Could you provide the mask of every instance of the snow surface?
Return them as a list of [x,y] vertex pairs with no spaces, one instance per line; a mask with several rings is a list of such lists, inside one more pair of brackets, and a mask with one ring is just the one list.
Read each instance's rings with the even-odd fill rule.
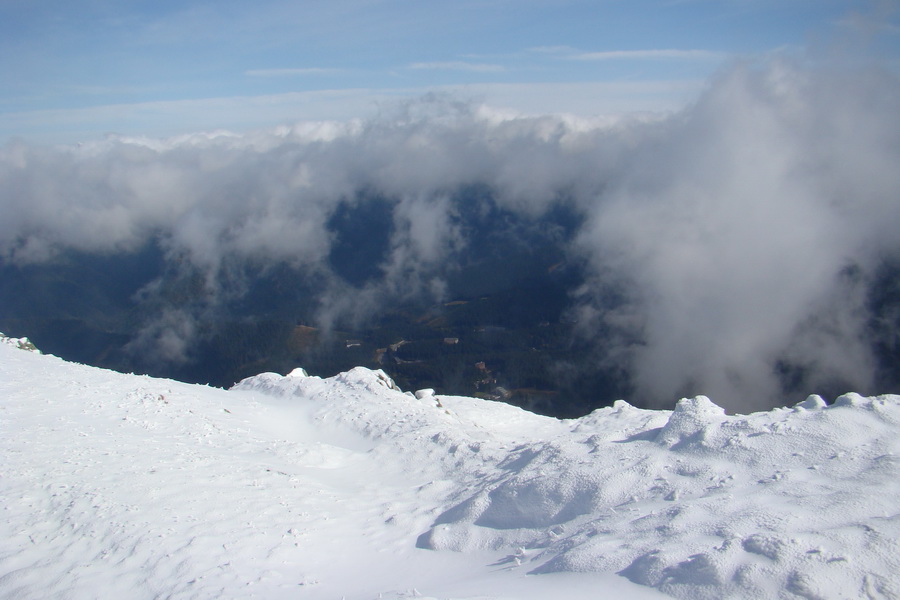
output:
[[298,370],[287,376],[266,373],[248,379],[228,391],[76,365],[0,343],[0,598],[230,598],[391,599],[416,597],[449,599],[644,598],[900,598],[900,397],[844,395],[829,407],[816,396],[792,408],[731,417],[705,397],[682,400],[674,411],[641,410],[622,402],[573,421],[541,417],[502,403],[397,390],[385,373],[358,368],[324,381]]

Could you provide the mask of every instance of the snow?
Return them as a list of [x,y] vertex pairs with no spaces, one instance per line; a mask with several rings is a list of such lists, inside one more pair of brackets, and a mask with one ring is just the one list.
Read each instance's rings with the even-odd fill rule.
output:
[[0,598],[236,598],[383,599],[683,598],[900,598],[900,397],[845,395],[829,406],[816,396],[794,407],[747,415],[728,415],[705,396],[682,400],[674,411],[648,411],[620,402],[579,419],[560,421],[496,402],[399,390],[383,372],[357,368],[327,380],[309,376],[300,368],[285,376],[265,372],[224,390],[101,370],[18,349],[18,344],[0,343]]
[[10,345],[19,349],[40,353],[40,352],[27,337],[15,338],[11,338],[0,333],[0,344]]

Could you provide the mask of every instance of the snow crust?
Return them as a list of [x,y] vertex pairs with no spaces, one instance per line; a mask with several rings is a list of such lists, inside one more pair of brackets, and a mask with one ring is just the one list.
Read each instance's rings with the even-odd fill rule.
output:
[[266,373],[247,379],[228,391],[100,370],[0,345],[0,598],[468,598],[900,598],[900,396],[845,395],[829,406],[816,396],[794,407],[747,415],[727,415],[707,397],[683,399],[673,411],[647,411],[620,402],[579,419],[559,421],[496,402],[399,390],[383,372],[357,368],[329,379],[312,378],[299,368],[287,376]]

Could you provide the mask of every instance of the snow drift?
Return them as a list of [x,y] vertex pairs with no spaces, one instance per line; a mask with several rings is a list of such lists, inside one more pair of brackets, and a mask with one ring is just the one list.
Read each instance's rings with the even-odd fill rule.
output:
[[300,369],[286,376],[267,373],[247,379],[228,391],[94,369],[0,344],[0,488],[4,503],[0,519],[0,596],[12,598],[88,598],[102,595],[136,598],[400,598],[418,596],[438,598],[652,597],[703,598],[900,598],[900,435],[900,397],[845,395],[829,406],[816,396],[791,408],[731,417],[705,396],[681,400],[674,411],[642,410],[621,402],[576,420],[555,420],[489,401],[400,391],[384,373],[358,368],[329,379],[310,378]]

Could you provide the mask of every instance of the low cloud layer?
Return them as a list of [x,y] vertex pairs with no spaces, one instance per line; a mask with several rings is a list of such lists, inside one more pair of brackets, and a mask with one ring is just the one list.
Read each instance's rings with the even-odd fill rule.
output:
[[[71,148],[38,147],[13,142],[0,150],[0,258],[18,264],[46,262],[68,248],[90,253],[128,252],[156,239],[172,259],[202,274],[210,306],[223,294],[241,294],[233,267],[261,269],[279,263],[321,278],[320,317],[323,321],[373,315],[382,303],[417,295],[443,300],[447,275],[472,242],[458,191],[472,185],[490,189],[499,208],[532,223],[563,202],[584,219],[566,250],[572,259],[585,261],[584,285],[572,295],[571,315],[579,320],[579,330],[597,338],[597,360],[615,364],[629,373],[637,402],[664,404],[681,394],[707,394],[733,410],[751,410],[776,404],[787,385],[813,392],[836,383],[869,390],[874,378],[869,292],[876,270],[900,256],[896,224],[900,222],[900,82],[894,74],[874,68],[837,69],[776,61],[737,65],[721,73],[692,107],[666,118],[622,120],[601,126],[556,117],[498,118],[478,107],[446,97],[424,97],[367,122],[304,124],[267,133],[198,135],[168,140],[117,139]],[[389,227],[383,245],[375,276],[349,282],[328,263],[338,241],[333,224],[337,214],[374,196],[388,203]],[[166,309],[146,329],[140,343],[157,342],[172,360],[186,356],[193,326],[187,313]]]
[[776,365],[798,369],[809,392],[832,381],[868,388],[873,372],[867,329],[867,289],[880,262],[898,256],[898,238],[893,230],[900,217],[900,171],[891,167],[900,157],[900,122],[892,107],[900,106],[900,89],[895,78],[877,72],[843,73],[804,71],[777,63],[761,70],[742,66],[722,75],[695,107],[659,126],[656,141],[642,144],[632,162],[594,208],[580,241],[592,261],[600,288],[614,280],[629,290],[629,302],[613,313],[598,312],[598,320],[616,318],[640,340],[628,352],[639,396],[655,399],[674,392],[740,399],[741,406],[763,408],[777,399],[782,384]]

